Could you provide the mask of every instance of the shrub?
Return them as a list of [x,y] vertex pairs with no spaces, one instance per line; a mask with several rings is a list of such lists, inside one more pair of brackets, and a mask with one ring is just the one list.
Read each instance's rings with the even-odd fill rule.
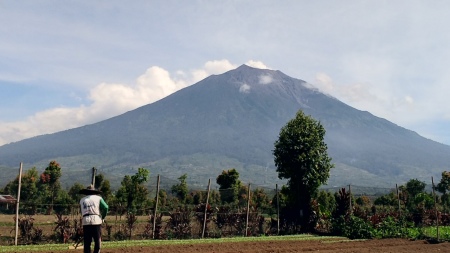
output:
[[30,243],[35,244],[36,244],[43,240],[43,230],[39,228],[34,227],[34,218],[31,216],[25,216],[27,217],[22,217],[18,219],[18,225],[22,242],[26,244]]
[[54,238],[59,242],[67,243],[66,242],[72,237],[73,233],[70,219],[67,217],[63,217],[63,215],[61,214],[56,214],[56,218],[57,218],[55,222],[56,226],[54,229]]
[[167,233],[169,238],[185,239],[190,238],[191,234],[191,224],[190,224],[192,216],[192,213],[190,209],[186,207],[180,207],[179,209],[174,212],[170,212],[170,218],[167,223],[168,232]]
[[127,212],[126,221],[126,231],[128,232],[128,236],[130,240],[132,236],[132,233],[136,225],[137,219],[137,215],[131,212]]
[[367,222],[360,218],[355,216],[350,216],[349,215],[347,219],[343,214],[337,218],[333,219],[332,224],[332,233],[341,236],[345,236],[351,239],[370,239],[374,237],[375,231],[371,225]]
[[377,225],[377,237],[382,238],[395,238],[402,237],[402,228],[398,221],[396,221],[393,217],[389,216]]
[[350,216],[349,222],[346,227],[345,236],[351,239],[370,239],[374,237],[374,230],[370,224],[362,219],[354,216]]
[[334,235],[341,236],[345,236],[347,230],[347,226],[349,218],[348,216],[342,215],[341,216],[334,218],[332,218],[331,223],[331,233]]

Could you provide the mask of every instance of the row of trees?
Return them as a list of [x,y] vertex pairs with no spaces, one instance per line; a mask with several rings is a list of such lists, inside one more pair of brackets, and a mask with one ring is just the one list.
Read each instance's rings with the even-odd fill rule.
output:
[[[289,121],[280,131],[278,139],[274,144],[273,155],[279,178],[287,180],[287,184],[281,188],[279,201],[275,198],[271,198],[261,189],[255,189],[252,193],[252,203],[257,207],[273,213],[275,205],[280,207],[284,224],[300,232],[309,232],[315,228],[321,213],[341,213],[354,203],[342,199],[352,199],[348,192],[342,192],[333,194],[320,190],[320,186],[325,184],[334,165],[327,153],[327,146],[324,141],[325,129],[320,123],[302,112],[298,111],[295,118]],[[60,207],[75,204],[80,197],[78,193],[84,186],[76,182],[67,192],[61,188],[59,180],[62,172],[58,162],[52,161],[40,176],[35,168],[28,170],[23,177],[21,199],[25,202],[35,206],[44,203],[48,204],[47,212],[60,211]],[[108,181],[101,175],[96,176],[95,187],[101,190],[106,201],[117,208],[116,212],[123,212],[127,211],[140,212],[154,206],[154,199],[149,196],[149,190],[145,185],[149,178],[149,171],[140,167],[135,175],[128,175],[124,177],[119,188],[113,192]],[[247,188],[239,179],[239,173],[234,168],[222,172],[216,179],[220,191],[212,191],[210,196],[209,203],[216,204],[242,205],[247,202]],[[400,187],[401,197],[393,193],[377,198],[373,204],[377,205],[392,205],[401,202],[407,209],[412,211],[419,207],[430,208],[433,204],[433,196],[424,192],[425,184],[414,178],[405,185]],[[205,203],[206,197],[205,191],[189,191],[186,181],[188,175],[183,175],[178,178],[179,182],[171,187],[169,193],[163,190],[158,193],[161,201],[161,206],[173,207],[180,204],[194,204]],[[435,189],[442,193],[440,200],[444,209],[450,205],[450,173],[443,172],[441,180]],[[12,181],[1,191],[5,194],[16,194],[18,180]],[[368,203],[368,199],[360,198],[360,203]]]
[[[338,192],[332,192],[321,190],[313,201],[317,203],[318,214],[330,217],[334,213],[344,214],[359,209],[366,209],[373,213],[385,211],[389,211],[402,212],[406,215],[410,214],[415,215],[437,208],[438,212],[445,214],[450,210],[448,191],[450,189],[449,178],[450,173],[443,171],[441,181],[433,188],[441,194],[434,194],[426,190],[426,183],[416,179],[411,179],[406,184],[398,186],[398,189],[393,189],[390,193],[377,196],[367,196],[363,195],[356,197],[348,190],[342,189]],[[342,198],[343,194],[347,196],[344,205],[338,203]]]
[[[79,200],[82,196],[78,192],[86,186],[76,182],[68,189],[61,188],[60,178],[62,173],[60,165],[55,161],[51,161],[40,175],[38,170],[34,167],[25,172],[22,177],[21,196],[21,207],[23,212],[34,214],[43,212],[47,214],[70,212],[72,207],[77,207]],[[116,190],[111,189],[109,180],[107,180],[103,174],[95,175],[95,187],[102,192],[102,196],[110,206],[112,212],[122,213],[131,212],[138,214],[144,214],[154,207],[155,196],[150,196],[150,190],[146,183],[149,179],[150,172],[144,168],[139,168],[137,173],[133,175],[127,175],[122,179],[120,187]],[[209,197],[209,204],[216,205],[245,206],[247,201],[248,187],[241,183],[237,169],[223,170],[216,180],[220,190],[212,190]],[[187,174],[178,177],[178,183],[171,186],[170,190],[159,190],[159,198],[161,210],[170,210],[182,205],[197,205],[206,202],[206,191],[198,190],[190,191],[187,182]],[[269,195],[261,188],[252,189],[252,202],[258,208],[267,212],[273,212]],[[17,196],[18,184],[18,177],[1,189],[0,194],[8,194]]]
[[[283,186],[281,192],[283,196],[283,205],[289,210],[286,214],[290,221],[303,229],[309,230],[315,225],[310,222],[313,211],[310,203],[317,196],[319,187],[327,181],[330,170],[333,166],[327,154],[327,146],[324,141],[325,130],[319,122],[299,111],[294,119],[288,122],[281,130],[273,152],[278,173],[280,179],[287,179],[287,185]],[[53,160],[40,176],[36,168],[29,169],[23,177],[21,199],[32,206],[45,203],[49,206],[46,212],[50,213],[61,206],[75,204],[79,198],[78,193],[84,186],[76,182],[67,192],[61,188],[59,180],[61,176],[61,166]],[[95,181],[96,187],[102,191],[105,199],[122,210],[141,210],[151,206],[153,200],[149,198],[149,191],[144,184],[148,179],[149,171],[141,167],[135,175],[124,177],[118,190],[113,195],[109,181],[99,174]],[[239,180],[239,173],[234,169],[229,169],[217,177],[216,181],[219,186],[220,194],[212,193],[210,203],[219,202],[223,204],[237,203],[244,199],[247,193],[245,188]],[[177,203],[198,203],[204,201],[204,197],[201,192],[188,193],[188,188],[186,182],[187,175],[182,175],[179,179],[179,183],[173,186],[171,190]],[[18,179],[8,183],[8,185],[1,191],[6,194],[16,194]],[[270,199],[260,190],[252,195],[261,197],[255,201],[267,207]],[[163,202],[167,200],[167,192],[161,190],[160,195]]]

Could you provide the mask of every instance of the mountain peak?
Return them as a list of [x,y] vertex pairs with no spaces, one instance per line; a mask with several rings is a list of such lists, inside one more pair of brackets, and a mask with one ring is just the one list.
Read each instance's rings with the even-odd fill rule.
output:
[[240,65],[238,68],[235,69],[242,69],[251,68],[251,67],[245,64]]
[[147,167],[155,174],[164,173],[172,175],[188,174],[195,182],[204,182],[220,173],[224,169],[237,168],[244,181],[256,183],[274,183],[277,177],[274,169],[272,150],[280,129],[300,110],[320,121],[326,129],[326,142],[336,167],[332,173],[331,182],[339,182],[362,184],[382,183],[407,180],[414,176],[421,181],[423,175],[440,175],[440,170],[450,163],[450,147],[436,144],[384,120],[357,110],[312,88],[305,81],[287,76],[280,71],[255,68],[244,64],[235,69],[219,75],[210,76],[163,99],[107,120],[90,125],[21,141],[0,147],[0,165],[12,166],[22,161],[29,166],[46,166],[49,160],[56,159],[70,170],[93,167],[121,175],[131,167]]

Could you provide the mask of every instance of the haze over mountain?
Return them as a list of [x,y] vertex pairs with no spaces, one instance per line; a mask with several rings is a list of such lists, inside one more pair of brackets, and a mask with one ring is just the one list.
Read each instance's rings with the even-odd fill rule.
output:
[[[241,181],[263,185],[274,185],[278,181],[273,162],[272,150],[280,129],[301,110],[320,121],[326,129],[326,141],[332,161],[336,166],[331,172],[330,185],[342,185],[346,184],[378,186],[391,186],[415,178],[428,182],[431,176],[439,177],[450,163],[450,147],[422,137],[415,133],[369,113],[355,109],[321,92],[302,80],[292,78],[279,71],[252,68],[244,65],[220,75],[211,76],[156,102],[98,123],[47,135],[39,136],[0,147],[0,164],[6,172],[24,161],[26,170],[35,165],[41,172],[53,158],[60,163],[66,180],[80,171],[95,167],[107,176],[119,177],[132,173],[139,167],[148,168],[153,176],[159,174],[176,179],[184,173],[188,173],[188,182],[195,185],[206,185],[208,178],[214,179],[225,169],[236,168],[241,175]],[[6,184],[6,178],[0,185]]]

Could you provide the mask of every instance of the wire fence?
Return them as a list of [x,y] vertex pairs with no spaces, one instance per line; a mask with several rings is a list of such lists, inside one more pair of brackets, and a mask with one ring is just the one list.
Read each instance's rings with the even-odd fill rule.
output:
[[[279,206],[275,206],[273,202],[279,203],[278,196],[280,190],[278,185],[271,186],[242,182],[241,188],[220,189],[216,186],[212,188],[210,180],[207,187],[196,186],[189,189],[189,201],[181,201],[172,194],[173,186],[179,184],[180,180],[169,177],[156,175],[143,184],[148,191],[148,201],[140,202],[132,212],[121,203],[111,203],[107,222],[103,228],[106,232],[106,240],[115,240],[145,238],[152,239],[195,238],[235,236],[276,235],[280,233],[280,213]],[[41,231],[41,240],[47,230],[47,238],[57,241],[62,238],[57,228],[62,222],[62,215],[69,221],[65,228],[73,235],[80,218],[79,204],[35,203],[21,202],[18,210],[14,210],[17,206],[2,207],[3,211],[14,213],[13,209],[21,218],[13,225],[21,229],[22,243],[30,243],[30,237],[26,235],[27,231],[22,223],[28,224],[34,220],[30,215],[37,216],[52,216],[52,221],[35,224],[48,229]],[[343,189],[348,190],[353,198],[366,196],[372,199],[386,194],[398,192],[397,186],[390,188],[371,187],[352,185],[346,185],[339,187],[323,187],[319,189],[336,194]],[[0,222],[0,231],[11,231],[12,222]],[[110,176],[100,171],[106,180],[117,180],[121,176]],[[223,205],[225,198],[236,196],[236,192],[238,197]],[[398,204],[398,212],[404,212],[405,207]],[[89,175],[90,169],[78,173]],[[32,229],[38,229],[36,225],[31,227],[30,234]],[[6,244],[11,242],[8,238]]]
[[[145,184],[152,199],[130,212],[122,204],[111,203],[106,225],[104,227],[107,240],[115,240],[145,238],[152,239],[195,238],[233,236],[245,236],[266,234],[270,227],[266,220],[267,210],[250,203],[252,193],[264,195],[267,204],[276,194],[274,190],[266,187],[248,184],[245,192],[241,192],[241,200],[224,205],[221,204],[221,196],[233,195],[237,189],[209,189],[195,188],[190,190],[191,197],[200,196],[195,203],[179,203],[173,195],[171,201],[159,197],[161,192],[171,192],[172,186],[180,182],[171,178],[158,176],[154,180],[150,180]],[[21,217],[18,221],[21,232],[21,240],[23,244],[30,243],[31,237],[25,234],[39,233],[41,241],[45,237],[49,240],[57,241],[61,237],[57,228],[62,223],[59,214],[63,214],[70,222],[66,225],[66,229],[72,231],[66,233],[74,233],[76,225],[81,216],[78,204],[34,203],[21,202],[17,214]],[[34,218],[39,216],[49,216],[53,218],[30,227],[28,232],[25,224],[33,224]],[[12,233],[11,222],[0,222],[0,227],[8,227]],[[9,213],[14,213],[12,208]],[[11,238],[7,243],[11,243]]]

